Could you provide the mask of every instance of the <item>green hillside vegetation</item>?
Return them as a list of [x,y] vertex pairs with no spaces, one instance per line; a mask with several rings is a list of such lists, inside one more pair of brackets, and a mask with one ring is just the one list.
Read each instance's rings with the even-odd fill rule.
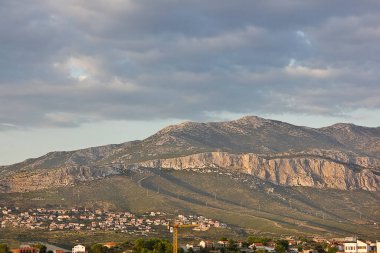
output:
[[[174,215],[183,213],[188,214],[196,214],[219,220],[229,225],[230,229],[211,230],[207,232],[198,232],[197,236],[203,237],[217,238],[226,233],[235,237],[257,234],[276,236],[287,235],[321,235],[329,237],[344,236],[355,234],[371,239],[376,237],[378,229],[374,223],[379,224],[380,218],[380,212],[376,204],[380,203],[380,194],[376,192],[360,191],[344,191],[328,189],[316,189],[304,187],[281,187],[264,182],[245,174],[230,175],[219,172],[203,173],[188,171],[160,170],[145,170],[126,176],[114,176],[99,180],[82,183],[74,187],[55,188],[39,191],[22,193],[0,194],[0,205],[11,205],[23,208],[34,207],[54,207],[69,208],[75,206],[84,206],[90,208],[99,208],[111,210],[128,210],[134,213],[141,214],[148,211],[163,211]],[[70,240],[77,237],[92,241],[99,238],[89,231],[67,232],[40,232],[41,239],[58,237]],[[28,233],[14,230],[9,238],[22,238]],[[113,236],[111,232],[95,232],[105,235]],[[0,239],[4,239],[7,233],[1,233]],[[125,234],[119,235],[125,239]],[[164,236],[170,236],[167,232]]]

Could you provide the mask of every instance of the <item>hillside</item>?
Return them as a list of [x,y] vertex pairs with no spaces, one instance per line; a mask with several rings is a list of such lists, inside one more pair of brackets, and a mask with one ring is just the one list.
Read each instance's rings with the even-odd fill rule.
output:
[[[199,171],[184,171],[149,169],[136,170],[127,175],[119,176],[111,176],[103,179],[79,183],[78,185],[23,193],[0,194],[0,205],[8,204],[22,208],[48,206],[52,208],[69,208],[73,206],[83,206],[89,208],[102,208],[110,210],[129,210],[135,213],[141,213],[154,210],[167,212],[171,214],[182,213],[203,215],[207,217],[220,220],[228,224],[232,231],[223,232],[245,237],[249,234],[260,234],[272,236],[286,235],[316,235],[328,237],[339,237],[356,234],[369,238],[376,238],[376,232],[378,228],[373,224],[380,222],[380,214],[378,206],[380,202],[380,196],[378,192],[359,191],[349,191],[329,189],[318,189],[307,187],[285,187],[272,184],[243,173],[237,173],[233,174],[210,168]],[[53,238],[58,232],[40,232],[44,236]],[[198,235],[206,238],[211,235],[204,233]],[[221,234],[214,234],[214,239],[220,238]],[[89,240],[94,234],[89,233]]]
[[[193,162],[189,164],[185,162],[163,166],[167,168],[173,167],[180,169],[194,168],[193,163],[199,167],[213,166],[247,173],[276,184],[292,186],[307,186],[323,188],[358,189],[377,191],[380,187],[380,128],[369,128],[346,124],[336,124],[332,126],[318,129],[291,125],[283,122],[270,120],[252,116],[248,116],[234,121],[205,123],[187,122],[166,127],[155,134],[143,140],[66,152],[51,152],[39,158],[27,160],[18,164],[0,167],[0,192],[20,192],[75,184],[79,182],[103,178],[110,175],[122,175],[131,167],[157,167],[157,164],[167,163],[168,159],[175,159],[182,162],[187,156]],[[195,161],[200,154],[218,154],[219,157],[224,156],[224,160],[206,159]],[[240,165],[231,167],[230,161]]]
[[282,122],[248,116],[234,121],[203,123],[190,122],[169,126],[143,140],[103,146],[73,151],[52,152],[40,157],[9,166],[0,167],[0,204],[25,207],[32,206],[72,206],[76,205],[142,212],[153,209],[167,211],[180,210],[216,218],[231,225],[236,233],[252,233],[341,235],[360,234],[371,237],[376,230],[373,224],[380,224],[380,130],[348,124],[339,124],[319,129],[297,126]]

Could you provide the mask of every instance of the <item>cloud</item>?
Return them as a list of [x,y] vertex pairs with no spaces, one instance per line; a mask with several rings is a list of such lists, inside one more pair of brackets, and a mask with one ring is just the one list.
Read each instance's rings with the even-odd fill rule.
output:
[[311,45],[311,42],[308,37],[303,31],[299,30],[297,32],[296,30],[296,35],[301,39],[308,45]]
[[100,71],[99,64],[96,59],[94,59],[90,57],[85,57],[82,56],[78,57],[70,57],[67,59],[62,63],[57,62],[53,64],[54,67],[60,71],[69,78],[80,81],[83,81],[89,78],[94,77],[95,77],[101,73],[99,73]]
[[[228,115],[252,113],[270,114],[293,113],[305,113],[313,115],[346,115],[356,110],[378,110],[380,106],[379,67],[380,19],[378,15],[380,4],[375,2],[337,1],[320,1],[309,3],[302,1],[232,1],[210,0],[206,6],[201,0],[189,1],[166,0],[162,2],[142,1],[97,1],[58,0],[29,2],[1,1],[0,18],[0,122],[20,127],[74,127],[86,122],[109,120],[167,118],[192,119],[206,119],[219,112]],[[2,123],[0,129],[10,129]]]
[[330,77],[334,74],[334,70],[330,68],[323,69],[317,68],[312,68],[304,66],[297,64],[295,59],[291,59],[288,64],[285,68],[285,72],[293,76],[302,76],[316,78],[321,79]]

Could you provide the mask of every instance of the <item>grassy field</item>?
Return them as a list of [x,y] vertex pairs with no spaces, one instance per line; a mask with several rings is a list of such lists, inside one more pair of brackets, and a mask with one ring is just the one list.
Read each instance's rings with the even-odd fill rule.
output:
[[[188,232],[192,236],[208,238],[217,238],[226,234],[231,237],[239,238],[245,238],[250,234],[260,234],[270,236],[293,235],[305,236],[310,235],[322,235],[326,237],[340,237],[356,234],[372,240],[380,236],[380,231],[376,224],[380,224],[380,194],[375,192],[357,191],[347,191],[314,189],[305,187],[281,187],[266,183],[246,175],[231,175],[215,173],[199,173],[187,171],[152,170],[144,173],[136,173],[129,176],[117,176],[95,181],[83,183],[74,187],[59,188],[26,193],[4,194],[0,195],[0,205],[11,205],[23,207],[58,207],[67,208],[75,206],[85,206],[91,208],[100,208],[112,210],[127,210],[139,214],[149,211],[163,211],[173,214],[185,213],[203,215],[210,218],[214,218],[228,224],[231,229],[215,230],[195,235],[190,232],[184,231],[184,238]],[[114,240],[123,241],[129,238],[124,234],[105,232],[82,232],[39,232],[40,239],[54,243],[54,238],[58,238],[62,242],[74,242],[78,240],[85,242]],[[21,241],[31,233],[15,230],[0,233],[0,240],[15,241]]]

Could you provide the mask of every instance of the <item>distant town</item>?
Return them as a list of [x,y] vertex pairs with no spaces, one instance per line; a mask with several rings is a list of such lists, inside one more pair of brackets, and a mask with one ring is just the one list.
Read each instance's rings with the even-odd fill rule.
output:
[[[117,212],[107,211],[99,209],[91,210],[84,208],[58,209],[38,208],[30,208],[26,210],[22,210],[17,207],[0,207],[0,228],[12,227],[17,228],[22,228],[32,230],[47,230],[51,231],[58,230],[101,230],[118,231],[134,235],[149,235],[163,229],[167,229],[170,223],[173,219],[173,215],[158,211],[148,212],[138,216],[130,212]],[[196,230],[200,230],[204,231],[213,227],[226,229],[227,225],[216,220],[196,215],[189,215],[177,214],[175,218],[177,223],[186,224],[197,224]]]

